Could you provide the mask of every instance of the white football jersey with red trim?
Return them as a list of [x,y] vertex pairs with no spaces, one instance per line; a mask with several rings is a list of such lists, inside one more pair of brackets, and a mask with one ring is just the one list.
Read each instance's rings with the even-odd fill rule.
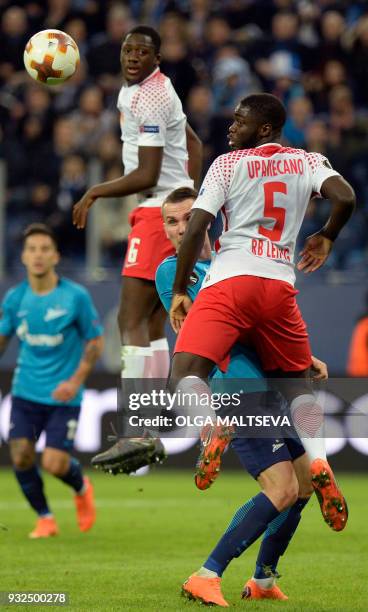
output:
[[329,177],[338,175],[323,155],[285,147],[279,144],[269,143],[251,149],[234,151],[218,157],[208,171],[193,208],[199,208],[216,215],[221,210],[223,221],[223,231],[218,243],[218,248],[202,287],[208,286],[226,278],[241,275],[250,275],[282,280],[291,284],[295,283],[294,254],[296,241],[311,195],[320,195],[321,184]]
[[160,206],[165,198],[173,189],[186,186],[193,187],[193,183],[188,174],[188,155],[186,143],[186,117],[183,111],[181,102],[169,78],[162,74],[158,68],[139,84],[130,86],[124,85],[120,91],[117,105],[120,112],[121,138],[123,145],[122,157],[124,166],[124,173],[128,174],[138,167],[138,148],[144,146],[163,147],[163,156],[161,170],[157,185],[145,192],[138,194],[139,205],[147,207]]

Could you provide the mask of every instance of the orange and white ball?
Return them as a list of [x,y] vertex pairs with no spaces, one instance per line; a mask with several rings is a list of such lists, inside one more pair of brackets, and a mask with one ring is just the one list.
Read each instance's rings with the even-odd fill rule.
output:
[[78,47],[74,40],[69,35],[62,31],[58,30],[48,29],[39,32],[31,37],[25,48],[23,59],[25,67],[28,73],[34,80],[47,85],[58,85],[64,82],[74,74],[78,66],[80,58]]

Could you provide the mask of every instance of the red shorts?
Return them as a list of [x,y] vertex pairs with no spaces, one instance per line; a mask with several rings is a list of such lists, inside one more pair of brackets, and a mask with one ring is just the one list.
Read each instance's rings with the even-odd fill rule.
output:
[[211,360],[220,367],[223,363],[233,345],[238,342],[254,346],[265,371],[280,369],[285,372],[302,371],[311,366],[311,352],[306,327],[295,299],[297,292],[291,285],[283,281],[244,275],[226,279],[200,291],[186,319],[176,342],[175,353],[186,352],[202,356]]
[[164,231],[163,220],[160,207],[137,207],[129,214],[129,222],[132,228],[128,238],[128,244],[127,251],[122,271],[123,276],[154,280],[157,268],[162,261],[167,257],[175,254],[175,250],[171,243],[167,238]]

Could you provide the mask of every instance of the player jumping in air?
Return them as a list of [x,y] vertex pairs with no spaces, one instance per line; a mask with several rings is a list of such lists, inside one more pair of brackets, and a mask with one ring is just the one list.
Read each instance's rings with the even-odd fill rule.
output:
[[[206,379],[214,366],[222,363],[235,343],[251,342],[260,358],[263,368],[268,375],[287,381],[282,390],[290,401],[292,415],[312,463],[311,470],[313,480],[326,522],[334,529],[347,519],[347,507],[326,458],[322,427],[322,415],[309,387],[311,355],[306,328],[295,300],[293,259],[296,239],[310,196],[320,194],[332,202],[331,216],[320,232],[307,239],[298,268],[308,273],[318,269],[327,258],[334,241],[354,210],[355,198],[352,188],[330,165],[322,155],[284,147],[278,143],[286,116],[284,107],[276,97],[268,94],[247,96],[236,108],[234,121],[229,130],[229,142],[234,151],[217,158],[208,172],[193,208],[191,219],[179,250],[173,300],[170,315],[175,332],[181,331],[176,344],[171,377],[171,388],[194,376],[193,386]],[[220,209],[223,213],[224,227],[218,252],[212,262],[201,291],[193,307],[187,291],[190,275],[204,243],[207,228]],[[258,519],[270,520],[276,508],[264,495],[254,509]]]
[[92,485],[83,474],[79,462],[70,455],[78,423],[84,383],[100,355],[103,347],[102,330],[96,310],[86,289],[75,283],[57,275],[55,269],[60,257],[54,235],[46,225],[34,224],[25,229],[22,260],[27,272],[27,279],[7,292],[3,300],[0,324],[0,354],[4,351],[12,335],[16,334],[20,343],[20,349],[12,385],[12,400],[9,437],[11,457],[17,480],[27,500],[38,516],[36,527],[30,534],[30,538],[42,538],[58,534],[58,527],[45,495],[41,476],[36,464],[35,445],[42,432],[46,433],[46,445],[42,455],[42,468],[74,489],[78,524],[81,531],[88,531],[95,523],[95,510]]
[[[169,79],[159,71],[161,38],[153,28],[139,25],[127,34],[121,47],[121,63],[125,83],[121,89],[118,100],[118,106],[121,116],[124,174],[121,178],[91,187],[75,206],[73,212],[73,223],[79,228],[85,227],[88,210],[98,198],[119,197],[137,193],[139,206],[130,214],[131,230],[122,274],[124,278],[121,295],[118,319],[122,346],[122,384],[124,405],[124,380],[148,377],[167,379],[169,365],[169,353],[164,331],[166,313],[157,294],[154,281],[156,270],[161,261],[174,252],[172,246],[164,234],[161,215],[161,205],[168,193],[178,186],[192,186],[200,180],[202,154],[201,143],[188,124],[182,109],[182,105]],[[94,465],[100,465],[111,459],[142,453],[152,461],[163,457],[164,449],[159,440],[146,438],[127,439],[122,437],[115,445],[93,461]],[[119,435],[123,435],[121,418],[119,420]]]
[[[255,438],[233,437],[231,444],[245,469],[257,480],[263,492],[270,497],[280,513],[267,527],[257,558],[254,576],[244,584],[242,597],[249,599],[288,599],[276,584],[277,566],[280,556],[284,554],[295,532],[301,518],[301,512],[308,502],[313,490],[309,471],[310,463],[301,442],[295,437],[279,438]],[[162,208],[165,230],[176,250],[180,247],[191,212],[191,208],[197,196],[195,190],[185,188],[175,190],[166,199]],[[238,344],[232,349],[230,362],[225,375],[216,367],[211,373],[211,379],[241,379],[246,391],[249,382],[254,389],[268,388],[255,352]],[[208,603],[226,604],[219,589],[218,577],[206,564],[183,585],[184,593]],[[198,488],[207,488],[217,475],[216,468],[221,460],[223,436],[212,437],[209,446],[204,446],[195,479]],[[172,298],[172,292],[176,269],[177,257],[172,255],[161,263],[156,274],[156,286],[165,308],[169,310]],[[187,290],[192,302],[196,299],[209,268],[211,257],[210,241],[206,235],[203,248],[193,270]],[[319,380],[327,378],[327,367],[321,362],[313,357],[314,377]],[[264,393],[248,391],[244,401],[248,408],[257,406]],[[280,409],[280,397],[271,392],[273,397],[268,396],[276,412]],[[212,452],[213,458],[210,466],[204,461]],[[210,563],[212,568],[218,556],[216,552]],[[243,507],[249,507],[254,500],[248,500]],[[220,453],[215,452],[220,448]]]

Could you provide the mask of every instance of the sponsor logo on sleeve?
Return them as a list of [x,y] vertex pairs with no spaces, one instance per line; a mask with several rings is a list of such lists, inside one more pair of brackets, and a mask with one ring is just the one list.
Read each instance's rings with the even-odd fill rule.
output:
[[141,125],[139,129],[140,133],[159,133],[160,131],[160,127],[157,125]]

